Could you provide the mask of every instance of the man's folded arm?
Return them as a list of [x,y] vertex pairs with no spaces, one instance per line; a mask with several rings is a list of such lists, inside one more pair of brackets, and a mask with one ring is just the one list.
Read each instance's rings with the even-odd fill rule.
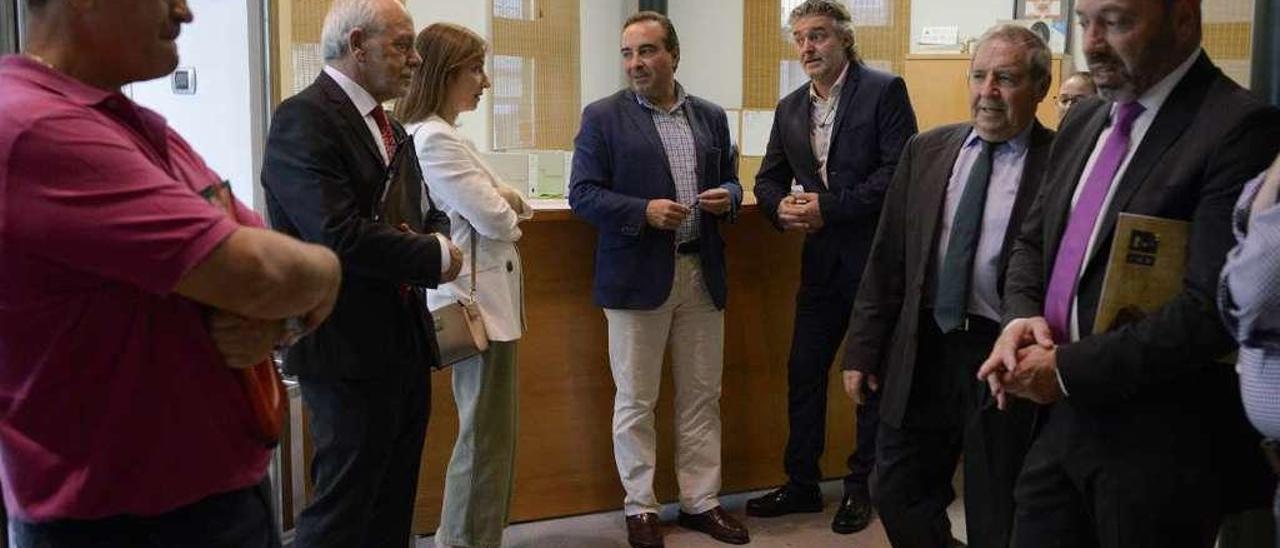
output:
[[323,246],[308,244],[269,230],[245,227],[240,227],[230,234],[203,259],[181,277],[175,289],[177,293],[210,306],[249,318],[264,319],[278,319],[307,316],[317,310],[333,304],[341,274],[337,257]]

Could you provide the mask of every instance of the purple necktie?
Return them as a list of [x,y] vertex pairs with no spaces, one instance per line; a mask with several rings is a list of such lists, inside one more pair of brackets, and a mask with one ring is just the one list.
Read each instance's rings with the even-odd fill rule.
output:
[[1070,342],[1069,321],[1077,283],[1090,239],[1104,202],[1118,170],[1127,153],[1133,122],[1146,108],[1136,102],[1117,104],[1113,120],[1113,130],[1109,135],[1087,179],[1074,207],[1071,211],[1067,225],[1060,242],[1049,283],[1044,307],[1045,317],[1053,332],[1054,340],[1059,343]]

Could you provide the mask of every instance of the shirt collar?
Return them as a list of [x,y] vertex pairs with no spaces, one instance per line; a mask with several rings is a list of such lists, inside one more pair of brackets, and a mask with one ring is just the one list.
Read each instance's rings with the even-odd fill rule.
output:
[[811,80],[809,90],[809,97],[814,102],[823,102],[830,101],[839,96],[841,92],[850,67],[853,63],[847,60],[845,65],[836,81],[831,88],[826,99],[819,97]]
[[113,97],[127,98],[118,91],[109,91],[96,88],[45,65],[28,56],[19,54],[0,58],[0,68],[12,71],[15,75],[83,106],[95,106]]
[[1177,85],[1189,71],[1191,67],[1200,56],[1203,49],[1199,47],[1173,71],[1139,97],[1138,101],[1145,109],[1144,113],[1150,113],[1154,115],[1162,106]]
[[643,107],[649,110],[671,114],[681,109],[687,99],[687,95],[681,84],[677,81],[675,84],[676,102],[670,110],[665,112],[660,108],[652,104],[641,94],[633,92],[639,104]]
[[379,105],[375,98],[361,86],[339,70],[331,66],[327,65],[322,70],[332,78],[347,95],[359,113],[363,116],[369,116],[372,111]]
[[[1030,138],[1030,134],[1036,124],[1034,120],[1017,135],[1012,138],[996,146],[993,150],[994,153],[1004,147],[998,146],[1001,145],[1008,145],[1009,150],[1016,154],[1023,152],[1028,148]],[[980,139],[975,129],[971,129],[964,143],[963,148],[967,148],[977,145]]]

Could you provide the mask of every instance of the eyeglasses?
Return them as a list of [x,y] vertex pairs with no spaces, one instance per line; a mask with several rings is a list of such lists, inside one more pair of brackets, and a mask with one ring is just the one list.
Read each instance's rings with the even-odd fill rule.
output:
[[1084,97],[1083,95],[1075,95],[1063,93],[1058,95],[1057,102],[1058,106],[1065,108],[1072,106]]

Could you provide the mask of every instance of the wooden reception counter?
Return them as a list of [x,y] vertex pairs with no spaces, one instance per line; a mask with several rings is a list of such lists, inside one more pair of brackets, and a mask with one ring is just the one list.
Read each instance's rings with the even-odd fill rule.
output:
[[[512,517],[513,522],[616,509],[622,506],[623,494],[614,464],[610,433],[614,391],[608,363],[605,315],[591,301],[595,228],[572,215],[562,202],[538,202],[539,211],[533,220],[522,225],[525,234],[519,244],[525,272],[528,330],[519,347],[519,430]],[[784,481],[782,454],[787,432],[786,369],[799,273],[800,235],[778,233],[753,205],[747,205],[735,224],[725,226],[729,279],[723,383],[723,493],[768,487]],[[425,534],[433,532],[438,522],[445,470],[458,427],[447,371],[433,375],[432,409],[416,503],[414,531]],[[852,406],[842,392],[838,372],[833,368],[829,393],[827,450],[822,462],[826,475],[840,476],[853,443]],[[673,470],[672,388],[669,369],[665,373],[657,415],[659,453],[656,489],[663,502],[674,500],[676,492]]]

